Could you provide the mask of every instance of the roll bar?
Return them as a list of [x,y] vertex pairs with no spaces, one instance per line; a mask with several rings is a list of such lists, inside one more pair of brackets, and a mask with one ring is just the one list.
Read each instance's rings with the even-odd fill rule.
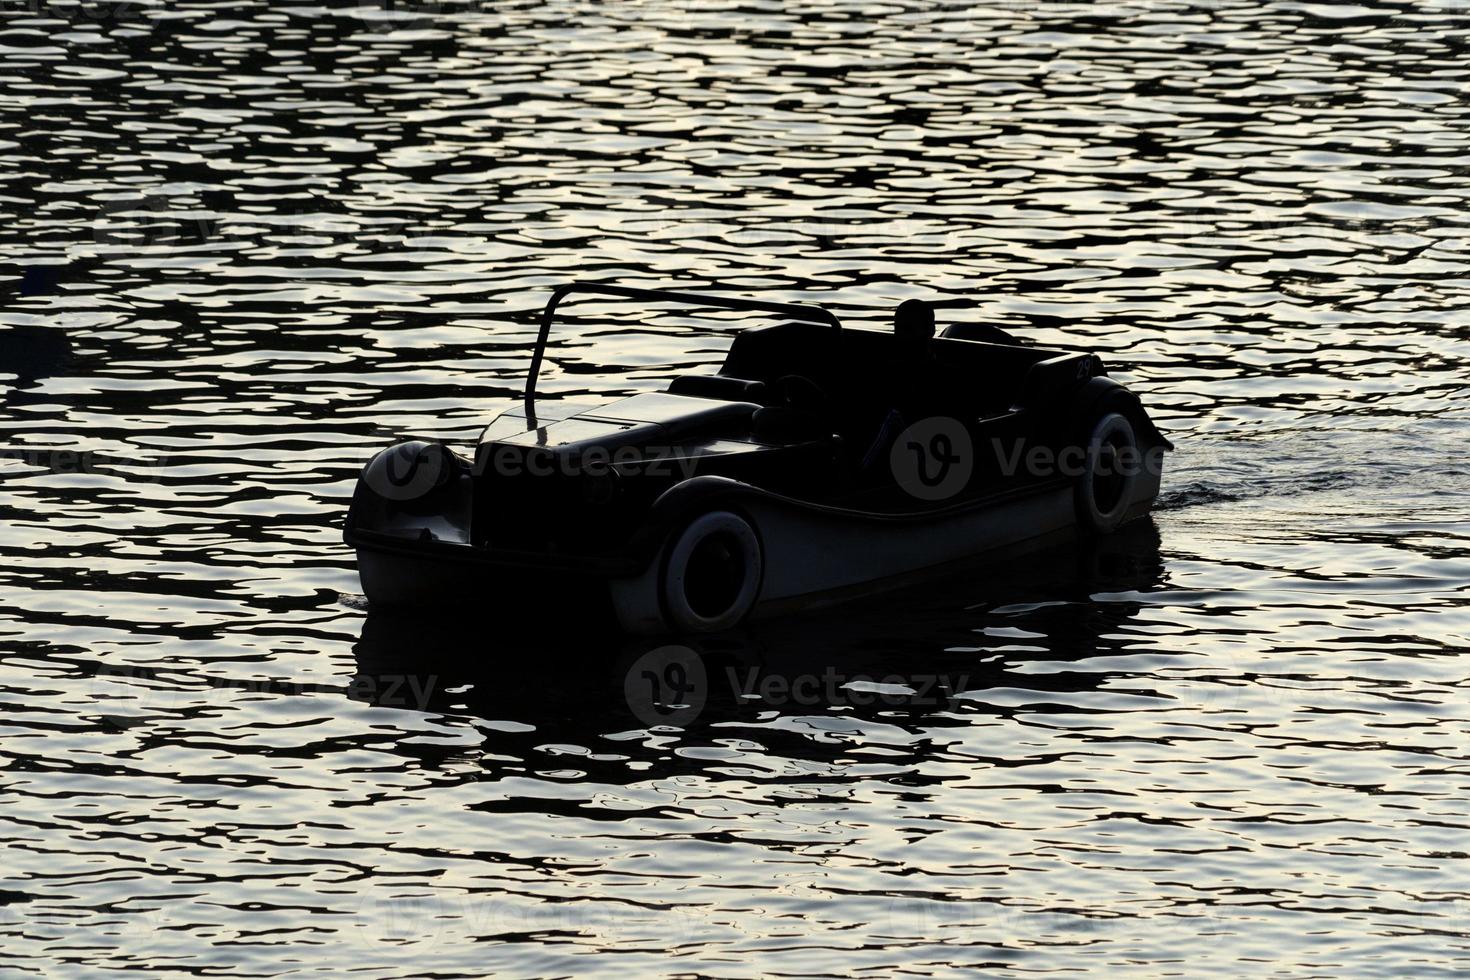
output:
[[772,302],[661,289],[652,289],[588,282],[576,282],[556,287],[544,311],[528,374],[524,395],[526,419],[535,426],[534,404],[538,377],[555,312],[562,299],[573,292],[590,293],[633,299],[680,303],[687,306],[773,313],[799,321],[828,324],[835,330],[841,330],[840,320],[831,312],[816,306]]

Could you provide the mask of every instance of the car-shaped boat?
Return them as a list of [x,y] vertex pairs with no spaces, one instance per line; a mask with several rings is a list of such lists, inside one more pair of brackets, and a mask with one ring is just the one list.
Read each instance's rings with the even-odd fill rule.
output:
[[[1158,492],[1164,452],[1172,448],[1132,393],[1110,377],[1096,354],[1023,345],[991,326],[957,324],[918,342],[887,332],[846,328],[822,307],[576,282],[555,289],[543,315],[522,402],[493,419],[466,456],[440,443],[415,440],[388,447],[368,461],[356,486],[343,537],[356,551],[363,590],[373,606],[424,606],[469,602],[499,620],[547,604],[578,620],[605,613],[631,633],[710,632],[887,588],[967,562],[1003,561],[1077,535],[1104,534],[1147,514]],[[537,380],[557,305],[571,292],[764,313],[777,321],[738,332],[718,373],[675,376],[666,387],[574,413],[536,399]]]

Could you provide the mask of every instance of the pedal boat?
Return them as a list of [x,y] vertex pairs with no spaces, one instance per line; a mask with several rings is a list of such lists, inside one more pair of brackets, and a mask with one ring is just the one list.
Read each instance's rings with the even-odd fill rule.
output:
[[[363,591],[374,608],[471,604],[499,621],[546,605],[579,620],[604,615],[632,634],[701,633],[732,629],[748,620],[812,608],[952,570],[958,564],[1001,562],[1079,535],[1105,534],[1147,514],[1158,492],[1164,452],[1172,448],[1134,395],[1110,377],[1095,354],[1025,346],[987,324],[952,325],[930,340],[920,382],[929,407],[900,409],[906,363],[893,333],[843,328],[835,315],[819,307],[591,283],[573,283],[555,289],[542,317],[523,399],[490,422],[474,446],[462,453],[440,443],[414,440],[379,451],[362,469],[346,519],[344,539],[356,552]],[[674,376],[664,390],[637,394],[576,413],[536,399],[537,378],[558,304],[571,293],[764,313],[776,321],[738,332],[718,373]]]

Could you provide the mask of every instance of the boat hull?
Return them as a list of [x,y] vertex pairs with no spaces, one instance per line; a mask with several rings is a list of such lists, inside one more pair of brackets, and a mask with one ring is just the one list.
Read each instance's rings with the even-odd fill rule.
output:
[[[810,505],[744,486],[720,494],[710,505],[737,512],[759,531],[763,560],[757,597],[748,617],[758,619],[821,607],[896,588],[964,566],[1004,562],[1035,551],[1065,544],[1080,535],[1073,487],[1061,484],[932,515],[878,515]],[[364,592],[374,605],[425,607],[459,604],[477,605],[492,615],[533,615],[545,607],[582,620],[605,621],[633,634],[658,634],[672,631],[660,594],[664,548],[630,564],[579,567],[571,561],[552,565],[482,555],[467,547],[418,552],[410,541],[386,546],[358,542],[357,557]],[[1160,474],[1152,472],[1135,482],[1124,521],[1146,516],[1158,491]]]

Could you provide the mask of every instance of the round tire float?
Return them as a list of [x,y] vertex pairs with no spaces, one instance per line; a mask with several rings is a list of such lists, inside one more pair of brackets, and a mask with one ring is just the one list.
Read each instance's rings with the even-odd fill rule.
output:
[[710,511],[695,518],[671,541],[660,579],[660,600],[672,628],[687,632],[712,632],[735,627],[749,614],[758,596],[763,568],[762,546],[752,525],[742,517],[729,511]]
[[1133,497],[1133,491],[1142,457],[1133,425],[1125,415],[1113,411],[1100,417],[1092,427],[1085,444],[1084,469],[1075,486],[1075,499],[1078,521],[1083,530],[1099,534],[1109,534],[1122,523]]

